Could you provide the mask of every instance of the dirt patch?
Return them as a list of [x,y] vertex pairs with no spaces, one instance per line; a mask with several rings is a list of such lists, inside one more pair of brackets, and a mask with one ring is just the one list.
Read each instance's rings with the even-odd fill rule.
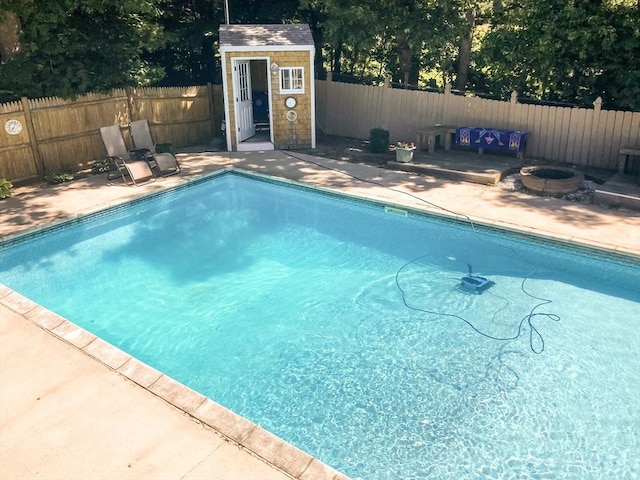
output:
[[316,149],[300,150],[301,152],[321,157],[330,158],[349,162],[370,164],[378,166],[386,166],[387,161],[395,159],[395,153],[391,151],[383,153],[372,153],[369,148],[369,141],[347,137],[319,134],[316,140]]

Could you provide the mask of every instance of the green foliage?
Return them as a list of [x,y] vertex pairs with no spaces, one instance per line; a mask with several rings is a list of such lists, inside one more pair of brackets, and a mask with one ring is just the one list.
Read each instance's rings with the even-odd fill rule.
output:
[[20,37],[20,52],[12,60],[0,66],[0,83],[3,87],[0,101],[14,100],[22,96],[36,97],[49,96],[71,97],[88,92],[106,91],[118,87],[142,85],[159,80],[163,74],[162,67],[145,62],[142,55],[162,45],[163,31],[156,21],[161,0],[129,0],[125,2],[118,0],[50,0],[45,2],[15,2],[11,8],[18,16],[22,29]]
[[92,167],[91,172],[95,175],[112,171],[116,168],[114,164],[106,158],[102,160],[95,163]]
[[50,173],[45,175],[44,179],[50,184],[58,184],[70,181],[74,179],[73,174],[64,172],[57,173]]
[[478,87],[499,94],[513,89],[528,97],[590,105],[599,95],[608,108],[628,108],[640,110],[640,17],[637,5],[604,0],[600,2],[577,2],[550,0],[524,0],[506,11],[501,24],[493,26],[484,38],[477,58]]
[[[633,0],[372,0],[236,0],[229,2],[231,23],[304,22],[310,24],[316,44],[316,71],[322,79],[325,71],[374,84],[390,77],[396,83],[408,81],[410,85],[439,86],[456,81],[463,85],[469,63],[467,88],[505,98],[513,89],[525,97],[590,105],[597,96],[603,97],[605,108],[640,109],[640,4]],[[11,12],[20,29],[19,48],[3,55],[8,61],[0,62],[0,102],[26,97],[58,96],[71,97],[86,93],[108,91],[116,87],[154,85],[190,85],[221,81],[221,67],[216,53],[219,25],[224,22],[223,2],[219,0],[187,0],[179,2],[164,0],[5,0],[0,3],[0,23],[4,12]],[[1,34],[17,30],[9,27],[0,30],[0,53],[12,47],[12,39]],[[471,59],[460,53],[468,51],[470,31],[472,35]]]
[[372,153],[383,153],[389,151],[389,131],[384,129],[378,128],[374,128],[370,130],[370,136],[369,140],[370,144],[370,149]]
[[7,180],[3,178],[0,178],[0,199],[2,199],[10,197],[12,192],[11,192],[13,187],[12,183]]

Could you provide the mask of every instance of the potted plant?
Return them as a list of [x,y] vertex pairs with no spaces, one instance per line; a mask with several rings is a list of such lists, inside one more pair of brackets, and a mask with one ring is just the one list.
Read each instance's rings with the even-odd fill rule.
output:
[[414,142],[398,142],[395,149],[396,155],[396,161],[400,163],[407,163],[412,161],[414,153],[416,147]]

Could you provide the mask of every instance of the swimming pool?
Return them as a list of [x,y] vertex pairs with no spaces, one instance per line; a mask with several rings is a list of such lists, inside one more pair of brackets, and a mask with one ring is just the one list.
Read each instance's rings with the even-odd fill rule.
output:
[[[352,476],[366,478],[625,478],[638,471],[638,305],[638,267],[617,260],[587,256],[555,246],[520,241],[496,232],[383,208],[235,175],[226,175],[119,211],[3,247],[1,281]],[[469,272],[467,267],[496,283],[480,295],[460,289],[460,279]],[[527,320],[517,341],[495,341],[479,335],[465,320],[481,332],[505,339],[518,333],[519,324],[532,313],[552,314],[530,318],[541,335],[530,338]]]

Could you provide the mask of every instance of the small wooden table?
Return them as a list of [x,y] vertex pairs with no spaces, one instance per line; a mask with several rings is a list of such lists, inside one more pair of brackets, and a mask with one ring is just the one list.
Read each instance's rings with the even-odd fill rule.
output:
[[[629,157],[637,156],[640,157],[640,147],[625,146],[619,149],[618,170],[618,174],[624,174],[627,169],[627,165],[629,164]],[[633,165],[629,165],[630,168]]]
[[429,154],[434,154],[436,139],[440,136],[440,142],[442,146],[442,138],[444,135],[444,146],[445,150],[451,150],[451,134],[455,134],[456,130],[456,127],[443,125],[435,125],[433,126],[426,127],[417,131],[416,146],[418,151],[422,150],[424,145],[427,145]]

